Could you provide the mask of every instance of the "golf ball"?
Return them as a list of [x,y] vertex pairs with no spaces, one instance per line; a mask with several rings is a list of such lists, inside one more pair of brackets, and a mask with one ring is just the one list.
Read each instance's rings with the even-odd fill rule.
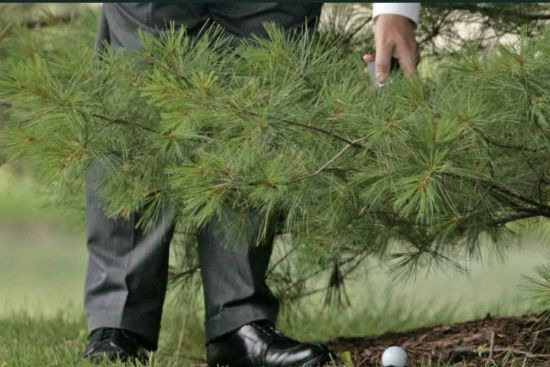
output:
[[384,351],[382,355],[382,365],[385,367],[405,367],[407,364],[407,355],[404,349],[398,346],[391,346]]

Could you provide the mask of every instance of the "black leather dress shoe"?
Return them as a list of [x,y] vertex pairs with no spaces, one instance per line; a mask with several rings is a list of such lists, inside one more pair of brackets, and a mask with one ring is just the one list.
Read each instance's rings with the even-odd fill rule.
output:
[[207,344],[207,362],[209,367],[312,367],[323,366],[335,359],[334,355],[326,346],[316,343],[301,343],[285,336],[276,330],[270,321],[260,321],[248,324]]
[[93,331],[90,335],[88,344],[84,352],[83,357],[95,362],[99,362],[107,360],[112,361],[133,362],[138,361],[145,365],[148,360],[147,348],[144,346],[145,342],[140,336],[132,332],[126,330],[115,328],[100,328]]

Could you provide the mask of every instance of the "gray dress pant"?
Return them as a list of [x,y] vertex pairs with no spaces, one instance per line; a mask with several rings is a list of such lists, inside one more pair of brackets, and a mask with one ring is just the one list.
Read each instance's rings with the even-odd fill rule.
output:
[[[104,327],[123,328],[139,334],[149,342],[151,348],[156,348],[167,282],[169,247],[174,228],[173,219],[168,209],[161,214],[152,230],[145,232],[136,227],[141,213],[134,213],[129,220],[113,219],[106,216],[103,204],[97,193],[97,179],[102,169],[97,165],[90,169],[87,179],[86,200],[87,244],[89,255],[85,289],[85,305],[89,331]],[[205,324],[207,342],[253,321],[266,319],[276,321],[279,304],[265,283],[265,275],[272,250],[272,235],[260,246],[253,246],[260,227],[259,219],[251,214],[241,236],[232,236],[227,233],[227,224],[234,219],[234,213],[228,211],[200,229],[198,234],[199,258],[203,283],[206,315]],[[247,37],[253,34],[265,36],[264,22],[274,22],[287,29],[299,29],[306,25],[309,30],[315,29],[321,9],[321,4],[234,3],[210,4],[182,3],[169,4],[147,3],[104,4],[98,31],[96,47],[106,41],[114,48],[139,49],[140,45],[136,35],[138,28],[158,35],[171,21],[177,26],[185,26],[190,36],[198,35],[201,28],[208,22],[220,24],[228,32],[238,37]]]

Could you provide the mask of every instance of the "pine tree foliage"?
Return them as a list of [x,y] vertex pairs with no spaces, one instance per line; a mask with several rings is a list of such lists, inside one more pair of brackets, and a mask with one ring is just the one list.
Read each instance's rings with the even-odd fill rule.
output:
[[[264,235],[272,225],[293,237],[270,274],[279,294],[288,298],[306,294],[307,279],[329,269],[329,287],[341,287],[345,278],[367,258],[391,255],[398,275],[412,275],[422,266],[456,263],[457,254],[478,255],[481,236],[490,235],[498,246],[500,237],[510,231],[509,222],[535,223],[550,219],[550,100],[545,92],[550,90],[550,32],[535,40],[524,36],[519,44],[482,56],[475,49],[463,53],[456,61],[439,66],[433,73],[411,81],[395,75],[382,93],[373,89],[359,57],[342,46],[332,33],[294,37],[270,25],[268,38],[238,42],[216,29],[207,30],[201,38],[189,39],[183,30],[172,29],[157,38],[141,34],[143,49],[134,53],[105,51],[95,58],[89,48],[64,47],[55,55],[38,55],[12,65],[9,72],[0,77],[0,101],[10,104],[10,127],[0,142],[10,157],[24,159],[50,187],[67,196],[81,195],[84,176],[91,170],[97,173],[96,183],[112,216],[128,216],[137,209],[143,212],[140,225],[147,229],[164,208],[171,207],[186,242],[196,229],[229,207],[244,215],[251,211],[261,214]],[[197,274],[193,265],[182,275]]]
[[[97,19],[97,13],[90,9],[82,9],[77,13],[69,6],[57,5],[61,8],[55,11],[45,5],[27,4],[7,4],[0,4],[0,76],[9,73],[10,65],[20,60],[27,60],[38,54],[44,57],[59,55],[59,50],[68,47],[83,48],[85,44],[92,45]],[[4,101],[0,106],[0,135],[7,121],[6,111],[11,106]],[[1,146],[0,148],[0,165],[4,163]]]

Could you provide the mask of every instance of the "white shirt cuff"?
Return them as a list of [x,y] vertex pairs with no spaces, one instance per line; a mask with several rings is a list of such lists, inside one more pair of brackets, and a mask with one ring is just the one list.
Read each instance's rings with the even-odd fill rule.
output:
[[395,14],[399,15],[404,16],[410,19],[415,23],[418,24],[419,19],[420,7],[420,3],[373,3],[373,18],[375,18],[379,15],[384,14]]

